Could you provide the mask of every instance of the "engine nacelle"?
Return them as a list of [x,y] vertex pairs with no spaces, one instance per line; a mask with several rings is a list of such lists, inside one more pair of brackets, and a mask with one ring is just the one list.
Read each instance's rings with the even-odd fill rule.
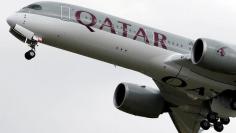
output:
[[198,39],[194,44],[192,51],[192,63],[198,65],[207,69],[213,70],[219,72],[227,73],[231,73],[235,74],[236,72],[236,47],[232,45],[227,44],[213,40],[207,39]]
[[126,83],[120,83],[116,89],[114,96],[114,104],[116,108],[127,113],[139,116],[150,118],[157,118],[158,116],[166,111],[166,104],[160,93],[157,89],[150,88],[143,86],[139,86],[134,84]]

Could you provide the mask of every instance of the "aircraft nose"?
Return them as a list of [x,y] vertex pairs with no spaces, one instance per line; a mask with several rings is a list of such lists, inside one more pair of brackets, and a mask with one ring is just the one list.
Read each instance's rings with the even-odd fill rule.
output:
[[8,23],[10,27],[14,28],[16,24],[20,24],[22,20],[22,16],[19,14],[16,13],[12,15],[7,18],[7,23]]
[[12,15],[7,18],[7,23],[8,23],[10,27],[15,27],[16,23],[16,19],[15,15]]

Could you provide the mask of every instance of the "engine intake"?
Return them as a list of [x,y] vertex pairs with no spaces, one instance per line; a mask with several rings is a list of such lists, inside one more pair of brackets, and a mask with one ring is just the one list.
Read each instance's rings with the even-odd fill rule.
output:
[[236,72],[236,47],[233,45],[231,45],[217,41],[209,39],[203,39],[199,38],[201,39],[196,40],[193,47],[192,52],[192,63],[196,65],[198,65],[207,69],[212,70],[219,72],[235,74]]
[[198,64],[202,61],[207,48],[206,49],[207,45],[202,39],[198,39],[195,43],[193,49],[193,54],[192,52],[193,56],[192,60],[194,64]]
[[122,83],[117,86],[114,96],[114,104],[116,108],[125,112],[131,114],[144,117],[151,118],[155,118],[160,117],[158,116],[166,111],[166,104],[164,100],[161,96],[159,91],[155,89],[149,88],[145,86],[139,86],[134,84],[126,83]]

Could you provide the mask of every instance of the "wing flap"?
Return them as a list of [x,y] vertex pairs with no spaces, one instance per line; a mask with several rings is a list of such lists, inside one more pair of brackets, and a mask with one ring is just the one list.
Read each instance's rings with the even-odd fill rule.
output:
[[169,112],[169,114],[171,118],[179,133],[198,133],[200,128],[200,123],[202,119],[201,115],[197,113],[191,112],[186,112],[179,108],[171,108],[171,112]]

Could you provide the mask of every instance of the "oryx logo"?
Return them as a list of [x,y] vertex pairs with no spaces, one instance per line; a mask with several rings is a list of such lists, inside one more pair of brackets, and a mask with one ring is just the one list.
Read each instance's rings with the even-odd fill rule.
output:
[[219,49],[218,48],[217,52],[221,57],[222,55],[222,57],[226,55],[225,51],[226,47],[223,47]]

